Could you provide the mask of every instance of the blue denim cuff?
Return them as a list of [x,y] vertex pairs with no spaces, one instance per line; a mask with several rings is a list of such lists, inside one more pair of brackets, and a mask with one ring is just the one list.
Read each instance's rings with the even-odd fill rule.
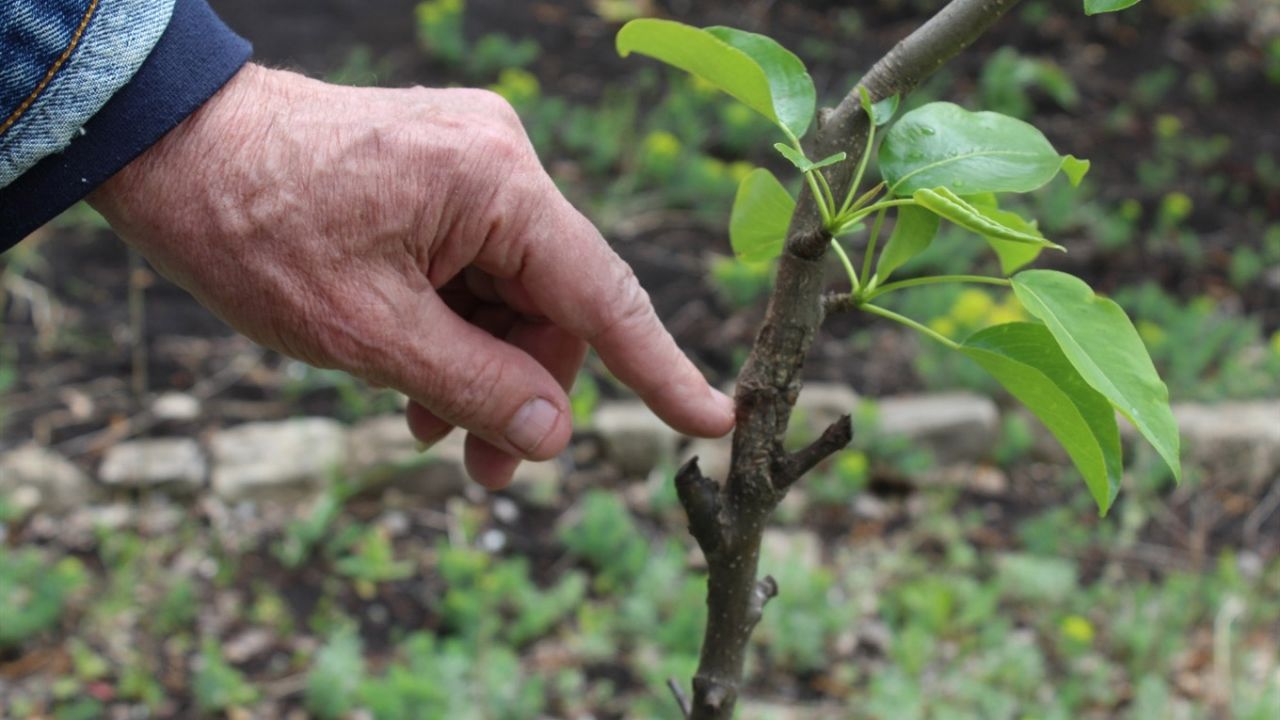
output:
[[84,125],[83,132],[62,152],[47,156],[13,182],[0,190],[0,253],[90,193],[160,139],[213,95],[248,61],[251,46],[225,26],[203,0],[176,0],[167,28],[132,79],[122,88]]

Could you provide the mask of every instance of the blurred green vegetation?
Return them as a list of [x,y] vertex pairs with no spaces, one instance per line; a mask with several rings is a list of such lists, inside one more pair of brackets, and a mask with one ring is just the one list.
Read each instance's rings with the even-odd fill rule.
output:
[[[564,509],[529,517],[516,529],[496,518],[493,501],[465,502],[419,514],[392,496],[371,501],[343,483],[249,541],[239,537],[230,519],[191,510],[173,529],[158,533],[104,525],[74,543],[22,543],[27,517],[0,501],[0,711],[10,717],[94,718],[120,707],[125,717],[231,716],[299,710],[317,717],[434,718],[678,718],[664,681],[693,674],[705,618],[705,578],[691,552],[668,471],[649,478],[640,503],[618,486],[571,494]],[[757,631],[749,664],[753,693],[821,707],[822,717],[921,720],[1230,718],[1264,720],[1280,717],[1280,559],[1260,559],[1245,548],[1213,547],[1207,571],[1186,558],[1152,557],[1142,530],[1165,518],[1168,479],[1138,459],[1112,517],[1099,520],[1081,483],[1031,457],[1035,432],[1018,416],[1005,418],[996,461],[1003,472],[1052,496],[1043,507],[1026,500],[993,526],[991,505],[945,487],[918,488],[894,523],[855,513],[878,478],[915,478],[934,468],[932,457],[876,431],[874,402],[863,404],[853,445],[806,480],[801,508],[784,513],[787,533],[805,533],[815,517],[825,518],[817,562],[766,554],[764,566],[783,587]],[[1062,262],[1096,275],[1134,318],[1176,400],[1252,398],[1280,393],[1280,317],[1263,315],[1280,266],[1280,158],[1274,144],[1244,145],[1245,135],[1267,132],[1274,118],[1237,118],[1255,125],[1238,132],[1218,118],[1233,80],[1215,66],[1188,71],[1154,54],[1129,68],[1135,53],[1103,61],[1107,76],[1124,72],[1121,90],[1076,73],[1077,59],[1031,40],[976,60],[971,76],[950,69],[911,98],[912,105],[961,93],[966,104],[1052,120],[1050,130],[1076,140],[1063,126],[1091,125],[1096,175],[1081,191],[1059,181],[1028,201],[1044,232],[1072,248]],[[612,236],[643,244],[652,235],[635,218],[675,210],[694,217],[714,252],[694,254],[724,315],[757,311],[773,270],[714,258],[729,252],[723,229],[737,181],[757,163],[769,163],[766,122],[694,82],[646,68],[588,92],[561,92],[538,64],[553,51],[532,38],[474,31],[462,0],[430,0],[411,19],[424,57],[459,83],[486,85],[512,102],[561,187]],[[976,288],[921,288],[887,298],[888,304],[957,339],[987,325],[1025,317],[1012,295]],[[883,18],[933,10],[933,0],[884,0],[868,7],[834,12],[830,30],[795,45],[811,61],[837,60]],[[301,365],[288,371],[285,393],[296,402],[326,395],[346,420],[390,410],[395,399]],[[1134,42],[1153,23],[1215,27],[1237,4],[1224,0],[1150,2],[1105,26]],[[910,369],[922,387],[998,391],[968,360],[921,341]],[[982,243],[949,229],[899,274],[995,265]],[[379,53],[355,47],[331,80],[370,85],[396,72]],[[1060,26],[1060,3],[1033,0],[1010,19],[1007,38]],[[1280,88],[1280,37],[1256,48],[1257,94]],[[584,424],[609,386],[586,374],[572,395],[575,420]],[[641,11],[642,3],[596,3],[612,23]],[[95,228],[101,221],[81,207],[59,220],[63,228]],[[11,252],[2,272],[22,277],[39,258]],[[16,360],[0,343],[0,393],[13,382]],[[868,347],[871,329],[853,328],[847,346]],[[849,84],[827,76],[823,86],[837,92]],[[496,531],[512,546],[490,544]]]

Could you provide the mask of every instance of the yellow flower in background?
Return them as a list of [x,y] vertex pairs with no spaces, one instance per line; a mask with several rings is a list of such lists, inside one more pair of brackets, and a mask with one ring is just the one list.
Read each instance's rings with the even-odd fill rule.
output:
[[1083,645],[1091,644],[1095,636],[1095,629],[1088,619],[1078,615],[1071,615],[1064,618],[1060,625],[1060,631],[1065,639]]
[[989,294],[979,289],[965,289],[957,298],[950,312],[950,316],[960,327],[973,327],[985,320],[994,306],[994,302]]
[[540,82],[531,72],[518,68],[509,68],[502,71],[496,84],[491,85],[488,89],[500,95],[513,105],[518,106],[528,103],[537,99],[541,92]]
[[943,335],[949,337],[953,335],[957,329],[956,323],[950,317],[940,317],[932,320],[929,324],[930,329]]
[[672,160],[679,156],[682,146],[680,140],[670,132],[660,130],[649,133],[643,141],[644,154],[649,158],[661,161]]
[[994,306],[988,314],[986,324],[995,325],[1028,321],[1028,315],[1016,296],[1010,293],[1003,302]]
[[740,183],[754,170],[754,166],[750,163],[742,161],[738,161],[731,163],[728,167],[728,171],[730,176],[736,183]]
[[1152,322],[1143,320],[1136,323],[1136,328],[1143,342],[1149,347],[1157,347],[1163,344],[1167,337],[1166,331],[1158,325]]

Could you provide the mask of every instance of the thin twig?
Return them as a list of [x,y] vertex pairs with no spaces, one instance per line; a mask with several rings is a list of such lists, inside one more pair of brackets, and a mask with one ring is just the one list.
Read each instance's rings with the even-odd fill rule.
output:
[[691,709],[689,700],[677,678],[671,676],[667,681],[667,685],[671,692],[681,712],[682,717],[689,718],[691,714]]

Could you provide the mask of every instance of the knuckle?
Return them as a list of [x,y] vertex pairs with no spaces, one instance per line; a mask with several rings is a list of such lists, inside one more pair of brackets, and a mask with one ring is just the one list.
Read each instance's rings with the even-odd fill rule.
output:
[[613,302],[607,303],[602,308],[604,315],[602,320],[598,325],[598,330],[588,340],[592,342],[607,335],[621,331],[629,333],[649,327],[654,320],[654,311],[648,294],[639,282],[632,267],[619,259],[616,280],[613,286],[618,288],[618,293]]
[[435,407],[443,417],[465,424],[474,424],[486,419],[486,412],[491,406],[505,372],[503,360],[496,357],[483,357],[475,360],[471,365],[455,375],[448,377],[441,373],[437,380],[435,390]]

